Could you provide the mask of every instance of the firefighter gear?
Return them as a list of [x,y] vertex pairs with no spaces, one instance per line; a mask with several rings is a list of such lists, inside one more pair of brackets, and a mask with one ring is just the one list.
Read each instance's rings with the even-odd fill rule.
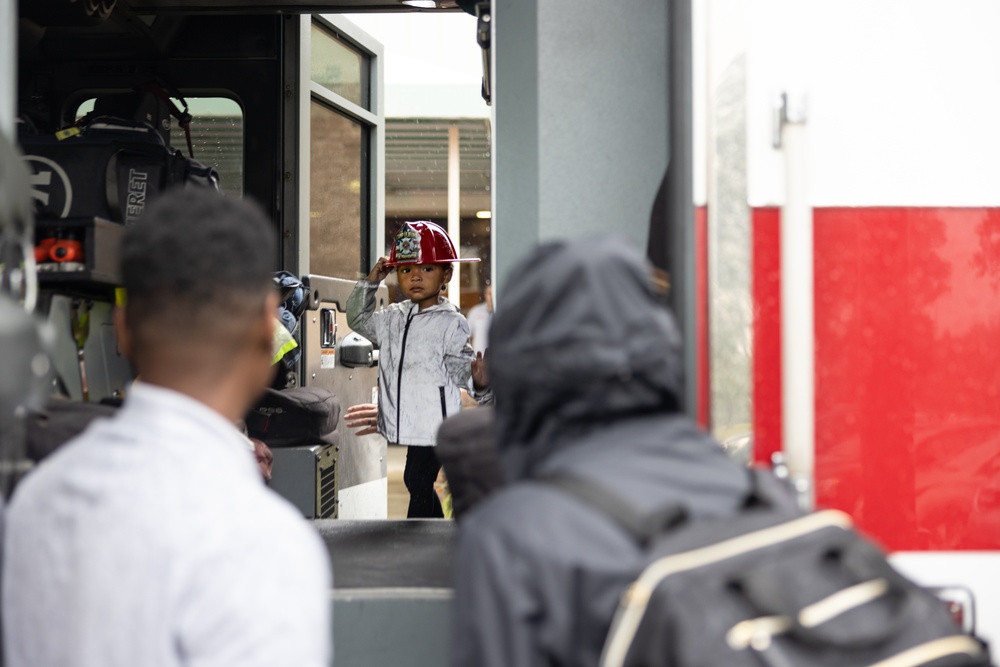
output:
[[459,259],[454,246],[446,231],[437,224],[427,221],[417,221],[413,222],[405,222],[395,238],[386,267],[392,268],[404,264],[440,264],[456,262],[479,262],[480,258],[469,258]]

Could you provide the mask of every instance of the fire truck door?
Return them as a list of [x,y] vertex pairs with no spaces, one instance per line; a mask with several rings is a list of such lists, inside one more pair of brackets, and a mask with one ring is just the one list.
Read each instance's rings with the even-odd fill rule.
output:
[[[302,345],[299,384],[327,388],[337,396],[344,412],[351,405],[374,402],[377,377],[374,354],[353,362],[342,355],[345,341],[364,347],[368,341],[357,341],[346,323],[346,298],[357,279],[366,274],[384,245],[381,221],[384,216],[384,119],[382,85],[382,45],[340,15],[289,16],[285,22],[283,131],[282,240],[284,269],[306,278],[313,295],[301,321]],[[330,452],[275,451],[275,476],[271,485],[292,499],[311,518],[375,519],[387,517],[387,445],[379,435],[357,436],[341,422],[338,443]],[[288,480],[279,470],[301,470]],[[296,459],[282,467],[285,458]]]

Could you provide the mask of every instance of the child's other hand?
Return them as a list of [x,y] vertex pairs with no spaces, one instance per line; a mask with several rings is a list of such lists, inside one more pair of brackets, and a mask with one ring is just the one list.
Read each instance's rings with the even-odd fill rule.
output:
[[360,429],[354,433],[358,436],[378,433],[377,428],[378,406],[374,404],[360,404],[349,407],[345,415],[345,421],[348,427]]
[[370,272],[367,277],[367,281],[371,283],[379,283],[387,277],[392,270],[391,268],[387,267],[388,257],[382,255],[378,260]]
[[489,385],[488,363],[482,352],[477,352],[475,358],[471,362],[471,371],[474,388],[480,390],[487,388]]

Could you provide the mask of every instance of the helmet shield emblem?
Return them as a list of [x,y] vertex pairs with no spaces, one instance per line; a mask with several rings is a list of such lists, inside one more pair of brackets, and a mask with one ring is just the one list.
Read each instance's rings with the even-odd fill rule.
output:
[[420,257],[420,239],[416,230],[408,224],[404,224],[402,228],[395,238],[395,260],[398,262],[410,262],[419,261]]

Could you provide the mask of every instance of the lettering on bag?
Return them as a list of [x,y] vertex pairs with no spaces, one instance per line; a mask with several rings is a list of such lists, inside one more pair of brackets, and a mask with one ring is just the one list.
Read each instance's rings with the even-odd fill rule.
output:
[[128,186],[126,202],[126,222],[130,222],[135,219],[139,218],[143,213],[146,201],[148,178],[148,173],[135,168],[130,168],[128,178]]

